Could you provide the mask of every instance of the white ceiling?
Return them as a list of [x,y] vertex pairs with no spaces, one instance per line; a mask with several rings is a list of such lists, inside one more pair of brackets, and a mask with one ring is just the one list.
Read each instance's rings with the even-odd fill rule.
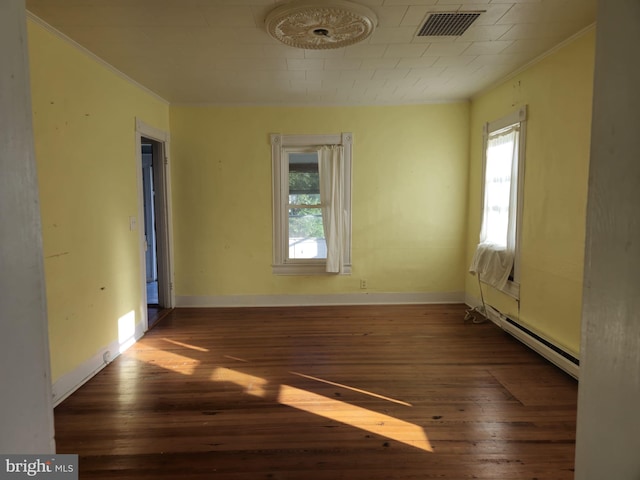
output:
[[[263,26],[265,15],[281,1],[267,0],[27,0],[28,10],[119,70],[172,103],[295,105],[361,105],[423,103],[467,99],[593,23],[596,15],[596,0],[354,0],[376,11],[380,23],[373,35],[361,44],[334,50],[303,50],[282,45],[270,37]],[[429,11],[486,10],[461,37],[416,37],[417,30]]]

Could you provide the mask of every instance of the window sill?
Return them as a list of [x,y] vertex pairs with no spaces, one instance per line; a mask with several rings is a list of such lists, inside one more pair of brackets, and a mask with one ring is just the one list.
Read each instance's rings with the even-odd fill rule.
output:
[[344,271],[339,274],[326,272],[326,268],[325,264],[304,264],[299,263],[295,264],[288,264],[272,265],[272,273],[275,275],[328,275],[326,276],[335,275],[351,275],[351,265],[345,265]]

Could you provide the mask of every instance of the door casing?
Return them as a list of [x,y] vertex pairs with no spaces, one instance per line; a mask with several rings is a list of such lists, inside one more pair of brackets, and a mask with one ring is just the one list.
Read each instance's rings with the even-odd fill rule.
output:
[[[154,153],[154,169],[154,181],[156,200],[155,205],[158,281],[158,294],[160,308],[173,308],[175,304],[175,294],[173,288],[173,238],[172,233],[170,161],[169,157],[170,147],[170,138],[169,133],[148,125],[140,119],[136,119],[136,165],[138,189],[138,217],[142,223],[144,216],[144,197],[142,171],[143,166],[142,157],[142,139],[146,138],[155,141],[154,146],[158,149]],[[148,323],[146,289],[146,262],[144,229],[141,224],[138,229],[140,268],[139,287],[142,294],[142,298],[139,309],[139,314],[142,319],[146,331],[149,327]]]

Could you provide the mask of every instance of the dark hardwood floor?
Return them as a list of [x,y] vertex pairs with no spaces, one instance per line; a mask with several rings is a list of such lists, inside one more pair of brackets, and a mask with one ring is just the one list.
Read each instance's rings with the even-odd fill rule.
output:
[[147,305],[147,312],[148,324],[150,329],[154,327],[160,321],[172,311],[169,309],[155,305]]
[[464,307],[460,305],[384,306],[209,309],[175,309],[147,335],[54,410],[58,452],[80,454],[80,479],[247,479],[297,480],[301,479],[398,480],[419,479],[556,480],[573,478],[577,382],[491,324],[463,323]]

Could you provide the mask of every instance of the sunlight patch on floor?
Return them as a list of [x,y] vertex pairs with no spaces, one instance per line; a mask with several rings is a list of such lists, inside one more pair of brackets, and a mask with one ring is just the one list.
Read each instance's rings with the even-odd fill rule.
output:
[[286,385],[281,385],[278,400],[282,404],[355,427],[432,453],[433,449],[423,429],[416,425],[376,412],[344,402],[319,395],[311,392]]
[[222,367],[218,367],[213,372],[210,379],[214,381],[231,382],[243,388],[245,393],[255,396],[262,397],[266,396],[265,386],[269,383],[265,379]]
[[198,351],[203,352],[209,352],[209,350],[208,349],[181,342],[166,338],[161,338],[161,340],[172,344],[178,346]]
[[360,393],[377,398],[385,400],[391,402],[411,407],[412,405],[406,402],[388,397],[364,390],[338,383],[316,377],[311,376],[296,372],[292,371],[288,373],[327,384],[328,384]]
[[239,361],[245,363],[250,363],[250,361],[248,360],[233,356],[227,355],[223,355],[223,357],[236,361]]
[[[284,384],[269,386],[269,380],[225,367],[216,367],[209,377],[211,381],[232,383],[241,387],[244,393],[265,399],[270,391],[277,394],[278,403],[292,408],[335,421],[432,453],[433,449],[423,428],[417,425],[355,405]],[[186,375],[192,375],[200,363],[194,359],[163,350],[161,355],[154,355],[154,347],[143,352],[151,358],[158,358],[162,360],[149,363]],[[387,401],[411,407],[412,405],[406,402],[327,380],[291,371],[290,374],[357,392]],[[189,347],[180,343],[163,339],[177,345]]]
[[146,349],[136,352],[136,357],[141,360],[153,365],[178,373],[186,375],[192,375],[201,362],[190,357],[185,356],[165,350],[162,350],[151,347],[147,347]]

